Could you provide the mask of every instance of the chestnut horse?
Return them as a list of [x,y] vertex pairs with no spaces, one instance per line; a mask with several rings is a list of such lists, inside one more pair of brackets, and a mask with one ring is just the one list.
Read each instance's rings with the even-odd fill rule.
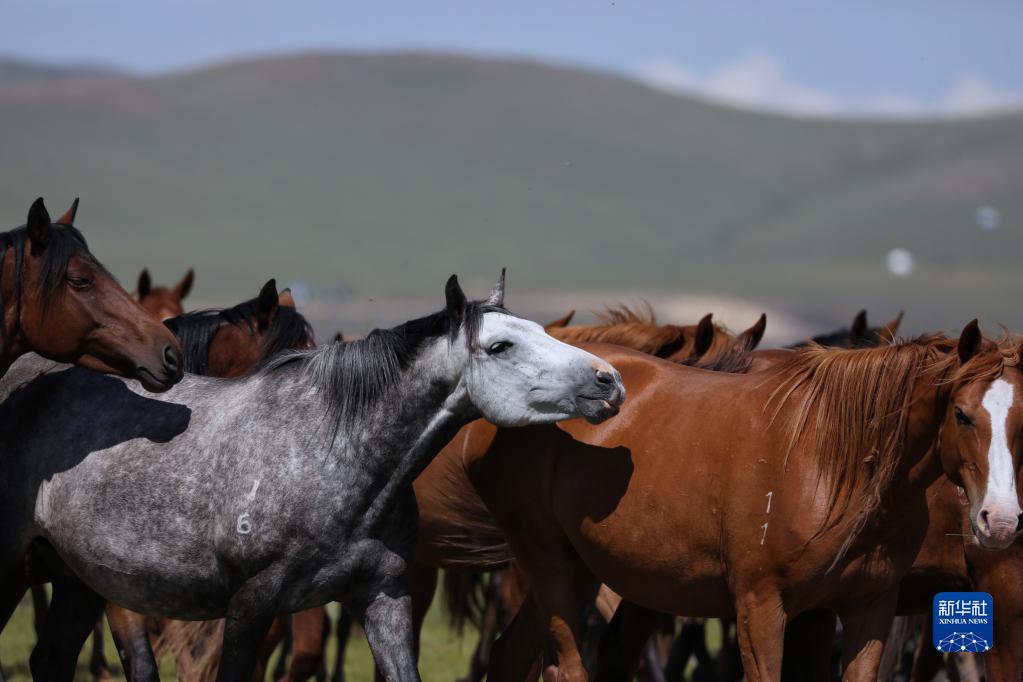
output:
[[53,360],[77,364],[100,372],[137,379],[145,389],[155,392],[165,391],[182,378],[180,345],[163,325],[153,321],[92,255],[80,231],[74,225],[79,199],[56,222],[52,221],[41,197],[31,206],[26,224],[0,235],[0,302],[3,308],[3,325],[0,329],[0,377],[23,354],[33,352]]
[[190,293],[194,279],[194,272],[191,268],[177,285],[172,287],[158,286],[153,286],[148,269],[143,269],[139,277],[136,293],[137,299],[145,310],[157,320],[162,321],[182,315],[184,311],[182,303],[184,298]]
[[[739,618],[740,641],[748,679],[778,679],[785,622],[801,612],[824,607],[839,612],[845,625],[844,655],[848,679],[872,679],[895,608],[898,581],[909,568],[927,530],[925,491],[944,471],[964,479],[981,543],[1001,547],[1017,535],[1019,507],[1001,477],[1006,457],[989,459],[984,440],[958,426],[956,410],[973,412],[983,424],[985,396],[994,395],[1017,430],[1023,387],[1016,348],[983,342],[973,322],[957,343],[937,336],[880,349],[845,351],[813,348],[797,351],[774,367],[753,375],[728,375],[687,369],[611,347],[585,347],[616,363],[632,396],[616,423],[596,428],[573,422],[515,433],[475,421],[454,438],[458,461],[499,524],[533,586],[533,595],[495,647],[490,679],[525,679],[547,635],[553,636],[563,677],[585,679],[576,641],[581,602],[592,594],[594,573],[622,595],[648,608],[692,615]],[[468,561],[487,555],[500,559],[500,546],[474,545]],[[528,504],[518,493],[531,489]]]
[[[762,315],[750,328],[733,337],[724,327],[713,324],[711,315],[707,315],[696,325],[657,325],[652,312],[638,313],[623,306],[598,315],[601,324],[565,327],[574,312],[544,327],[551,335],[571,343],[580,343],[598,340],[653,354],[660,352],[681,364],[704,365],[728,364],[732,359],[749,353],[759,344],[766,327],[766,316]],[[464,509],[451,507],[452,479],[448,461],[457,448],[454,440],[415,482],[420,517],[420,527],[416,566],[413,572],[413,605],[419,627],[433,598],[437,567],[453,567],[447,562],[448,535],[453,527],[464,533],[475,526],[470,518],[460,518],[459,513]],[[473,656],[471,679],[479,679],[485,669],[490,646],[500,624],[499,611],[517,608],[517,603],[506,604],[490,601],[484,605],[485,611],[477,614],[467,601],[477,590],[471,574],[481,570],[503,568],[502,559],[492,562],[481,555],[473,566],[459,561],[456,574],[449,572],[445,579],[449,609],[454,617],[453,624],[460,629],[467,617],[488,623],[489,627],[481,631],[481,640]],[[507,593],[510,585],[519,585],[514,578],[502,574],[487,589],[491,596]],[[499,535],[483,542],[504,543]]]

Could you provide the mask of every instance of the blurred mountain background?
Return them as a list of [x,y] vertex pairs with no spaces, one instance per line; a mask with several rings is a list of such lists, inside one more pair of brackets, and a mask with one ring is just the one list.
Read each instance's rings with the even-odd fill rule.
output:
[[42,194],[54,216],[80,195],[79,222],[96,254],[130,290],[143,266],[161,283],[176,281],[189,266],[197,270],[192,306],[229,305],[254,295],[269,276],[292,286],[323,339],[339,328],[356,333],[440,307],[445,277],[457,271],[470,295],[483,296],[502,266],[508,266],[509,307],[541,320],[609,304],[649,299],[664,321],[692,321],[709,310],[735,329],[747,326],[767,309],[771,338],[781,342],[848,322],[861,307],[878,323],[906,309],[904,332],[958,328],[977,315],[992,333],[997,322],[1023,329],[1023,310],[1016,304],[1023,239],[1023,113],[924,121],[801,118],[739,110],[661,91],[617,75],[534,62],[423,52],[310,53],[243,60],[168,74],[140,76],[92,66],[66,67],[0,60],[0,215],[6,228],[23,223],[31,200]]

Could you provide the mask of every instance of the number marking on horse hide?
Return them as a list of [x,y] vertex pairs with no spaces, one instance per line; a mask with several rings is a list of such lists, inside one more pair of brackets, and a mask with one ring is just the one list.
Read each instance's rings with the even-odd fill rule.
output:
[[243,535],[251,533],[252,528],[251,527],[250,515],[247,511],[238,516],[236,527],[236,532]]
[[[769,491],[765,496],[767,499],[767,504],[765,514],[770,514],[772,502],[773,498],[773,491]],[[769,521],[764,523],[761,527],[763,531],[760,543],[760,545],[764,545],[769,524]]]

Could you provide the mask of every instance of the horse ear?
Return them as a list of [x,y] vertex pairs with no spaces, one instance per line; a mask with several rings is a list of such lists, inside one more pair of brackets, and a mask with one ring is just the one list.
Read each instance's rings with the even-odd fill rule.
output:
[[139,275],[137,290],[139,300],[145,299],[151,291],[152,285],[150,275],[147,268],[144,268]]
[[904,311],[900,311],[898,315],[891,321],[882,327],[878,334],[882,342],[886,344],[890,344],[894,343],[897,333],[904,315]]
[[26,225],[28,235],[33,247],[40,250],[44,249],[50,240],[53,230],[51,220],[42,197],[38,197],[33,203],[30,208]]
[[339,331],[335,333],[333,340],[335,342],[340,342],[344,341],[344,337],[342,332],[340,331]]
[[753,350],[758,346],[762,338],[766,328],[766,314],[762,314],[755,324],[743,332],[738,336],[738,340],[741,346],[747,350]]
[[71,206],[55,223],[69,226],[73,226],[79,203],[79,198],[76,197]]
[[549,331],[551,329],[567,327],[573,318],[576,311],[573,308],[568,314],[549,323],[544,326],[545,330]]
[[982,334],[979,329],[978,320],[974,319],[963,328],[958,341],[957,347],[960,363],[964,364],[980,351],[983,340]]
[[190,268],[184,277],[175,287],[175,295],[179,301],[184,299],[190,292],[193,286],[194,280],[194,269]]
[[497,282],[491,291],[485,303],[487,305],[499,307],[503,307],[504,305],[505,281],[506,269],[502,268],[500,276]]
[[704,355],[710,348],[713,342],[715,334],[715,328],[712,319],[712,313],[708,313],[698,322],[695,338],[694,350],[693,355],[697,357]]
[[278,305],[281,307],[286,307],[295,309],[296,305],[293,297],[290,288],[286,288],[285,290],[281,291],[278,297]]
[[256,302],[256,317],[259,328],[264,329],[269,326],[271,320],[279,305],[279,298],[275,279],[272,278],[265,283],[260,292]]
[[854,318],[850,330],[850,337],[854,340],[863,339],[866,335],[868,328],[867,317],[867,313],[865,309],[861,309]]
[[467,302],[466,297],[458,282],[457,275],[453,274],[448,280],[445,287],[446,305],[446,311],[454,327],[460,327],[464,317]]

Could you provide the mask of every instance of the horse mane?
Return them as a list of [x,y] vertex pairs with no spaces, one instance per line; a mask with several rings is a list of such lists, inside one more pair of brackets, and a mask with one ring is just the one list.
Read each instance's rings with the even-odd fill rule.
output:
[[[713,348],[702,356],[680,360],[678,364],[706,370],[724,373],[743,374],[748,372],[755,357],[751,352],[756,348],[750,348],[752,339],[736,338],[716,352]],[[723,330],[723,326],[718,328]]]
[[772,422],[779,417],[783,406],[792,408],[786,419],[789,433],[785,462],[800,439],[806,440],[819,459],[819,481],[826,480],[828,504],[825,523],[818,534],[835,525],[834,520],[855,509],[850,532],[832,565],[836,565],[881,505],[883,495],[889,489],[898,470],[904,446],[913,392],[918,380],[926,377],[936,385],[998,376],[1008,364],[1019,364],[1019,343],[993,344],[960,367],[955,341],[940,334],[929,334],[893,345],[863,349],[831,349],[815,344],[796,350],[776,366],[763,371],[766,380],[781,380],[765,404],[765,409],[773,409]]
[[658,323],[652,307],[648,301],[644,300],[634,308],[622,303],[612,306],[607,306],[603,312],[593,312],[602,326],[635,323],[654,325]]
[[425,344],[434,339],[446,337],[450,344],[456,340],[460,330],[464,331],[466,347],[471,351],[476,350],[484,315],[492,311],[511,315],[506,309],[480,301],[466,302],[461,321],[456,324],[447,310],[407,322],[394,328],[373,330],[365,338],[349,341],[337,341],[315,349],[284,352],[264,365],[260,372],[270,373],[290,364],[299,364],[311,382],[325,396],[327,417],[337,430],[342,424],[353,420],[381,398],[394,386]]
[[[51,226],[51,233],[45,247],[39,255],[40,280],[38,284],[42,294],[44,306],[48,304],[59,289],[66,276],[68,263],[73,256],[77,255],[86,260],[94,267],[106,271],[91,253],[81,232],[73,226],[54,222]],[[0,233],[0,264],[6,256],[8,249],[14,249],[14,299],[19,299],[23,284],[24,255],[26,248],[32,248],[25,225],[12,230]],[[0,308],[3,307],[2,293],[0,293]]]
[[[184,360],[184,371],[202,375],[208,374],[209,347],[221,326],[225,324],[248,327],[250,331],[256,332],[253,321],[256,315],[257,299],[253,298],[230,308],[193,311],[165,321],[165,325],[175,334],[181,344]],[[265,362],[286,350],[312,344],[314,340],[312,327],[302,314],[290,306],[278,306],[272,322],[261,342],[260,362]]]
[[[594,314],[598,317],[598,324],[569,326],[550,329],[548,333],[559,340],[572,344],[588,342],[616,344],[658,357],[666,357],[683,348],[687,340],[687,333],[695,326],[659,325],[649,303],[644,302],[641,308],[632,308],[623,304],[608,308],[603,312]],[[715,330],[719,333],[727,333],[727,329],[715,323]]]

